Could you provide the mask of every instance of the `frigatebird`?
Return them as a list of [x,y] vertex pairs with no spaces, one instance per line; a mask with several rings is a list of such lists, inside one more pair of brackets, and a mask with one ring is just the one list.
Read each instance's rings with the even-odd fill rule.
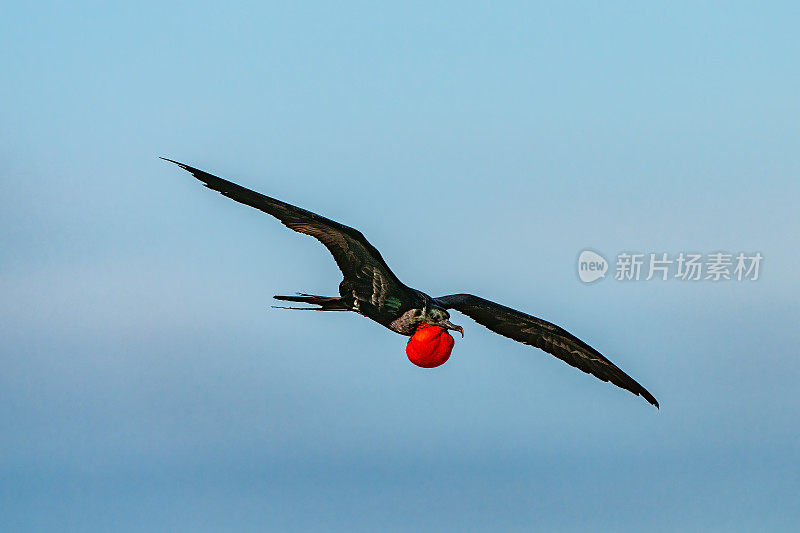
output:
[[316,238],[329,250],[343,275],[338,298],[300,293],[295,296],[274,295],[276,300],[314,305],[302,308],[323,311],[352,311],[371,319],[401,335],[412,336],[419,327],[429,325],[460,332],[463,338],[463,328],[450,322],[449,308],[459,311],[494,332],[519,342],[539,348],[584,372],[641,396],[654,406],[659,407],[657,400],[641,385],[592,347],[560,327],[544,320],[471,294],[456,294],[434,297],[403,284],[391,270],[375,247],[371,245],[360,231],[317,214],[254,191],[180,162],[162,158],[189,172],[207,187],[238,202],[272,215],[290,229]]

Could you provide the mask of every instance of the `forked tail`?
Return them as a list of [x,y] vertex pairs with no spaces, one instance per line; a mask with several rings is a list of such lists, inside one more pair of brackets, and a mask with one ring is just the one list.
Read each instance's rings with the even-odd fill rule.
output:
[[275,308],[301,310],[332,311],[348,311],[350,310],[339,297],[329,297],[313,295],[301,293],[296,296],[292,296],[274,295],[275,299],[283,301],[305,303],[320,306],[318,307],[295,307],[271,306]]

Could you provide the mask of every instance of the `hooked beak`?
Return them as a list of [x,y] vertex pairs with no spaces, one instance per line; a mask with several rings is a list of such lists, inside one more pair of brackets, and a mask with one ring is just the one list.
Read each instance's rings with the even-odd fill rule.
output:
[[464,336],[464,332],[462,327],[457,325],[452,324],[449,320],[445,320],[442,324],[444,326],[448,329],[457,331],[462,335],[462,339]]

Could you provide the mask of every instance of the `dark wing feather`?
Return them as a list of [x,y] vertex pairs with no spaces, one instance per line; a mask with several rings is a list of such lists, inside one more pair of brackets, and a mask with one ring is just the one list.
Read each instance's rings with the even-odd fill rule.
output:
[[593,348],[563,329],[546,321],[479,297],[467,294],[456,294],[436,298],[437,302],[446,308],[451,308],[463,313],[494,332],[520,342],[539,348],[571,365],[604,381],[608,381],[637,395],[641,395],[654,406],[659,407],[657,400],[642,386]]
[[166,158],[162,158],[179,166],[190,173],[208,187],[238,202],[260,210],[275,217],[292,230],[312,236],[321,242],[331,253],[344,277],[340,290],[343,296],[352,295],[382,312],[391,310],[386,309],[384,304],[386,295],[401,296],[413,293],[391,271],[376,248],[370,244],[360,231],[306,210],[256,192],[193,167]]

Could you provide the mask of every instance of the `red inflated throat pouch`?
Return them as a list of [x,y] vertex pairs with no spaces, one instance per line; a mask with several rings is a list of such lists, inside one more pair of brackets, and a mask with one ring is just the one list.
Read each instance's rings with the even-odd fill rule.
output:
[[454,339],[445,328],[425,324],[421,324],[409,340],[406,347],[406,352],[410,361],[416,365],[425,368],[431,368],[439,366],[445,363],[449,358],[454,345]]

